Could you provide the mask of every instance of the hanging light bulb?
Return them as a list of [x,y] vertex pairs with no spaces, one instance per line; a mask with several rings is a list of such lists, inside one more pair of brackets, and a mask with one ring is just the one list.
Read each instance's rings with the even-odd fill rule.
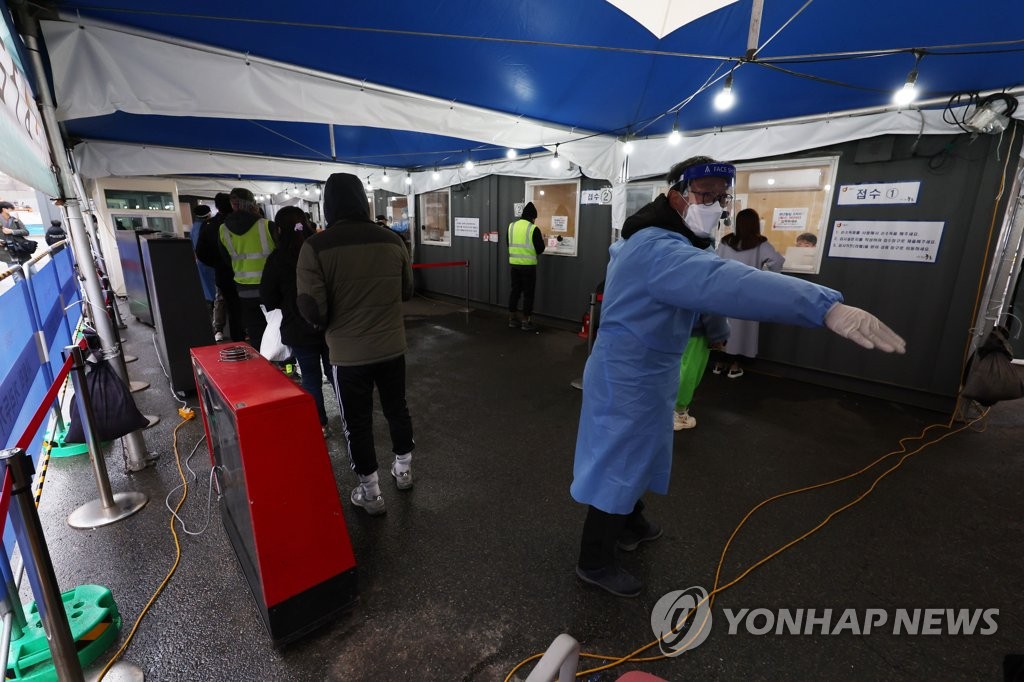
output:
[[506,152],[506,158],[511,160],[517,158],[518,154],[517,150],[512,148],[509,148]]
[[304,188],[303,195],[304,197],[308,197],[310,194],[309,190],[307,187],[305,190]]
[[287,190],[285,190],[283,196],[284,199],[286,200],[290,199],[290,192]]
[[321,193],[321,188],[318,186],[315,187],[315,192],[318,197]]
[[630,154],[634,151],[634,145],[631,140],[627,139],[623,146],[623,153],[628,156]]
[[909,73],[905,82],[901,88],[895,91],[892,99],[893,103],[900,107],[908,105],[917,99],[917,92],[916,83],[918,75],[918,65],[922,55],[915,52],[915,62],[913,68]]
[[730,109],[735,103],[735,95],[733,92],[733,74],[731,70],[725,80],[723,88],[715,97],[713,103],[715,108],[720,111],[724,111]]
[[472,160],[472,159],[467,156],[467,160],[465,161],[464,166],[465,170],[471,170],[474,168],[474,164]]
[[372,191],[373,189],[372,182],[371,184],[370,176],[367,176],[366,182],[365,185],[367,191]]
[[680,132],[678,128],[678,112],[676,112],[676,116],[673,125],[672,130],[668,138],[669,145],[676,146],[681,142],[682,137]]
[[555,169],[561,168],[562,162],[559,157],[558,144],[556,144],[553,156],[550,162],[550,166]]
[[412,182],[411,172],[407,172],[407,177],[406,175],[405,182],[406,186],[411,186]]
[[381,181],[383,185],[384,184],[388,183],[390,179],[387,172],[387,169],[385,168],[381,177]]
[[440,179],[440,174],[436,166],[432,174],[432,179],[436,181]]

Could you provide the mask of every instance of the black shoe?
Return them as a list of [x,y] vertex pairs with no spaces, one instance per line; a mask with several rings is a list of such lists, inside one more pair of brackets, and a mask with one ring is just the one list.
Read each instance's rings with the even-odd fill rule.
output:
[[661,537],[663,532],[660,526],[652,522],[648,522],[646,530],[642,533],[637,533],[628,529],[624,531],[617,543],[618,549],[628,552],[634,551],[641,543],[655,540]]
[[516,328],[520,327],[520,322],[517,316],[509,316],[508,324],[509,328]]
[[591,570],[585,570],[577,566],[576,574],[582,581],[600,588],[616,596],[629,598],[638,596],[641,592],[643,585],[641,581],[620,567],[614,566]]
[[528,319],[527,319],[522,322],[521,327],[522,331],[534,331],[538,328]]

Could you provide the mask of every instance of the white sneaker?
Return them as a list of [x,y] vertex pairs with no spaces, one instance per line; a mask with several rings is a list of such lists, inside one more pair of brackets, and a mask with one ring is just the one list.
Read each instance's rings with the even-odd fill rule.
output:
[[688,414],[688,410],[674,412],[673,421],[673,430],[677,431],[694,428],[697,423],[696,419]]
[[219,343],[223,341],[224,337],[223,332],[219,331],[215,333],[215,342]]
[[411,489],[413,486],[413,479],[410,467],[403,471],[398,471],[396,468],[396,464],[393,463],[391,470],[391,474],[394,478],[398,489],[403,490]]
[[364,487],[361,483],[355,487],[352,492],[350,498],[353,505],[365,509],[369,515],[380,515],[386,513],[386,508],[382,496],[378,495],[374,498],[367,497]]

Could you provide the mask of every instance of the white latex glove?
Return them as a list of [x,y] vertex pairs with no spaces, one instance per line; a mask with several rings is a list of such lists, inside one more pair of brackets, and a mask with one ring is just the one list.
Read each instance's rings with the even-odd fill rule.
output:
[[864,310],[836,302],[827,312],[824,319],[825,326],[835,333],[856,343],[864,348],[881,350],[887,352],[905,353],[905,341],[876,317]]

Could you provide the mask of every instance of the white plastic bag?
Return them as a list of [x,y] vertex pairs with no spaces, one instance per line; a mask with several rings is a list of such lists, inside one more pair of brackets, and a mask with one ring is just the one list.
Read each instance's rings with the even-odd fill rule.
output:
[[264,309],[267,325],[263,335],[260,347],[260,354],[268,360],[274,362],[284,361],[293,356],[293,350],[283,343],[281,337],[281,325],[283,317],[281,308],[268,311]]

